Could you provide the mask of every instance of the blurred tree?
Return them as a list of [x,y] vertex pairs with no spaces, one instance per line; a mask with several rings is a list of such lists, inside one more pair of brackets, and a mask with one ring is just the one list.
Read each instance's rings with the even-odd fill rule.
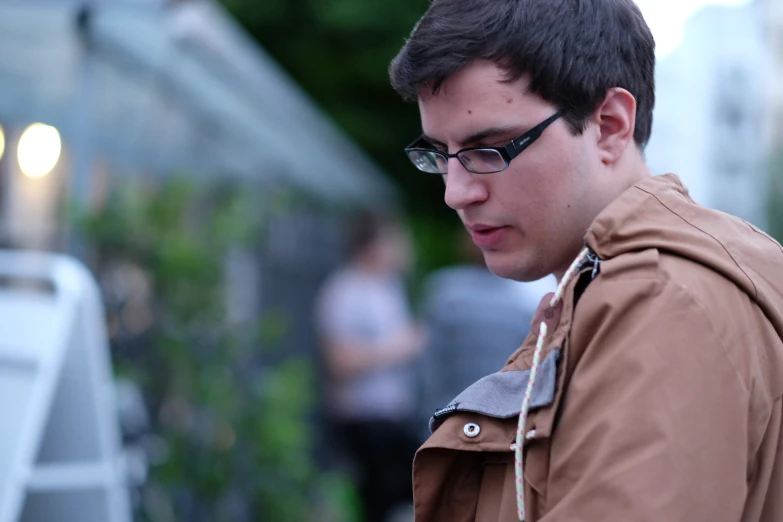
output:
[[453,255],[438,242],[434,244],[417,233],[422,230],[439,230],[449,236],[460,223],[443,202],[443,184],[437,176],[425,177],[411,166],[402,149],[421,132],[416,104],[403,102],[390,86],[387,69],[390,62],[399,50],[418,19],[428,7],[428,0],[396,0],[392,2],[372,2],[356,0],[221,0],[228,9],[249,32],[293,77],[354,141],[362,147],[398,182],[406,196],[419,250],[425,270],[452,261]]
[[238,247],[257,252],[263,216],[259,212],[259,195],[245,189],[196,186],[183,179],[173,179],[158,185],[126,182],[117,186],[105,206],[80,217],[79,222],[95,253],[93,267],[100,280],[107,307],[115,368],[141,388],[153,418],[152,431],[161,442],[150,456],[154,463],[139,509],[140,520],[151,522],[241,522],[245,521],[296,522],[327,519],[317,508],[324,505],[340,520],[351,520],[339,498],[351,488],[341,477],[322,474],[313,463],[310,414],[314,397],[313,370],[308,359],[288,357],[278,341],[285,333],[286,318],[271,313],[242,325],[231,324],[226,313],[226,260],[230,249]]

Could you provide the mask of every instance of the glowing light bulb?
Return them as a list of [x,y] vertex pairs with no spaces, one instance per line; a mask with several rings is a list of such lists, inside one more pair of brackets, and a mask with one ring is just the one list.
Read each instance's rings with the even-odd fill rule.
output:
[[4,153],[5,147],[5,136],[3,128],[0,125],[0,159],[2,159]]
[[17,153],[18,163],[23,174],[30,178],[40,178],[49,174],[55,167],[60,157],[62,146],[60,135],[56,128],[40,123],[32,123],[22,134],[19,141]]

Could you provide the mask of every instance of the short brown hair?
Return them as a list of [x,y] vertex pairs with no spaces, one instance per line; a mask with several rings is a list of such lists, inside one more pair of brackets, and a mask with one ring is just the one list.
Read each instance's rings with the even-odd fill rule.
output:
[[435,95],[443,81],[475,60],[482,59],[496,62],[508,71],[507,79],[512,82],[526,75],[530,79],[529,91],[560,108],[575,133],[581,133],[591,115],[600,105],[609,89],[619,87],[628,90],[637,99],[635,141],[642,150],[650,138],[655,99],[654,74],[655,64],[654,39],[636,4],[631,0],[435,0],[414,28],[410,37],[390,66],[391,82],[396,91],[409,100],[417,100],[421,88],[430,88]]

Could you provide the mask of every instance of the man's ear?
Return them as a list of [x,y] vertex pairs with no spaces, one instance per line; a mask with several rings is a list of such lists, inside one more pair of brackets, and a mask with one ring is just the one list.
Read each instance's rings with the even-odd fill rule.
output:
[[622,156],[626,149],[634,144],[633,136],[634,136],[636,113],[636,101],[633,95],[625,89],[619,88],[614,88],[609,90],[603,102],[594,114],[593,122],[597,125],[599,133],[598,137],[599,159],[606,165],[616,163]]

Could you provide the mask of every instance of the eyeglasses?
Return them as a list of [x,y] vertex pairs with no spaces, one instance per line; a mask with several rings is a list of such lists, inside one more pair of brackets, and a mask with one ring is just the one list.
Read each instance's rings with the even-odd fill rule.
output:
[[469,171],[476,174],[486,174],[500,172],[507,169],[511,161],[538,139],[546,128],[564,114],[560,111],[502,147],[476,147],[463,149],[453,154],[444,153],[431,148],[431,144],[422,136],[405,148],[405,153],[418,170],[431,174],[447,174],[448,160],[456,157],[464,167]]

